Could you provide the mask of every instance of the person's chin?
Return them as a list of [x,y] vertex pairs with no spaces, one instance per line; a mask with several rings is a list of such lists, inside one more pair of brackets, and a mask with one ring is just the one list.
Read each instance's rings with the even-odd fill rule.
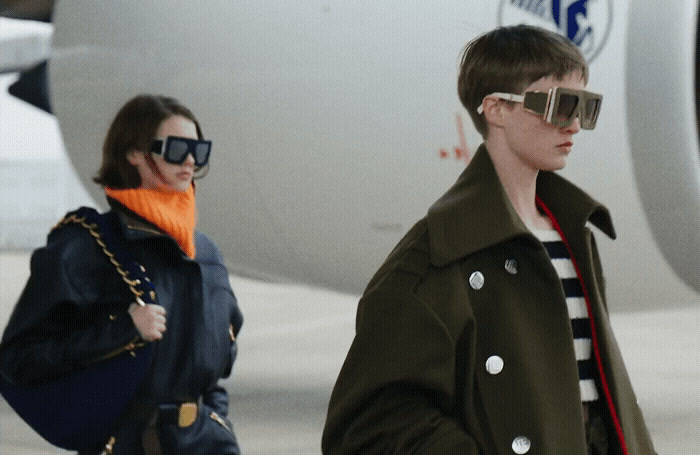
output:
[[191,186],[191,182],[182,182],[178,181],[162,185],[161,188],[162,191],[173,192],[180,192],[184,193]]
[[566,165],[566,156],[562,156],[555,159],[553,159],[543,165],[539,170],[546,171],[557,171],[563,169]]
[[192,184],[192,180],[191,176],[183,177],[178,176],[178,178],[173,182],[172,182],[170,186],[171,186],[177,191],[182,192],[186,192]]

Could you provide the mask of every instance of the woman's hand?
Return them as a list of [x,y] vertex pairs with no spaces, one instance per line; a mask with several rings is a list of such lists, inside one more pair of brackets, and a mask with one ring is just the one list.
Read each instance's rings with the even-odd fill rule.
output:
[[162,339],[164,333],[166,329],[166,312],[164,307],[154,304],[147,304],[143,306],[133,302],[129,307],[128,312],[141,336],[146,341],[153,341]]

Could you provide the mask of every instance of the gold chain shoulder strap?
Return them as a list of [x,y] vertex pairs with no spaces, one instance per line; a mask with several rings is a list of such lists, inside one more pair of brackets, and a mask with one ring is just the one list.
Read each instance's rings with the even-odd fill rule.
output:
[[[53,231],[71,223],[78,224],[88,230],[98,245],[109,260],[115,267],[118,273],[134,295],[137,303],[143,306],[147,303],[143,300],[149,300],[153,304],[156,300],[156,295],[155,290],[149,279],[145,274],[145,268],[141,265],[137,264],[128,257],[128,253],[122,248],[119,260],[115,253],[108,246],[104,235],[108,229],[103,220],[96,217],[105,217],[99,214],[93,209],[83,207],[75,212],[69,213],[52,228]],[[134,279],[128,278],[133,275],[138,275]],[[126,264],[128,260],[132,263],[127,266]]]

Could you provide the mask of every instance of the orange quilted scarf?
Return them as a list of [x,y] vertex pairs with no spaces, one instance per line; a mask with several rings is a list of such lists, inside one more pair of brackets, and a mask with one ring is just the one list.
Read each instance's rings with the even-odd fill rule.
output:
[[186,192],[170,191],[159,189],[145,189],[141,188],[127,189],[121,189],[105,188],[105,193],[148,221],[154,224],[174,239],[189,258],[195,258],[195,247],[194,236],[197,219],[194,186],[191,186]]

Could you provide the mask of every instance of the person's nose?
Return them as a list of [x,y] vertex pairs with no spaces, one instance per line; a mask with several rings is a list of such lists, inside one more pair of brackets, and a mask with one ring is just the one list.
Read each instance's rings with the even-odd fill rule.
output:
[[195,161],[194,157],[192,153],[188,153],[183,164],[188,166],[190,167],[194,167],[195,163]]
[[575,134],[579,132],[581,129],[581,124],[580,119],[578,115],[576,115],[572,122],[566,127],[564,129],[571,134]]

